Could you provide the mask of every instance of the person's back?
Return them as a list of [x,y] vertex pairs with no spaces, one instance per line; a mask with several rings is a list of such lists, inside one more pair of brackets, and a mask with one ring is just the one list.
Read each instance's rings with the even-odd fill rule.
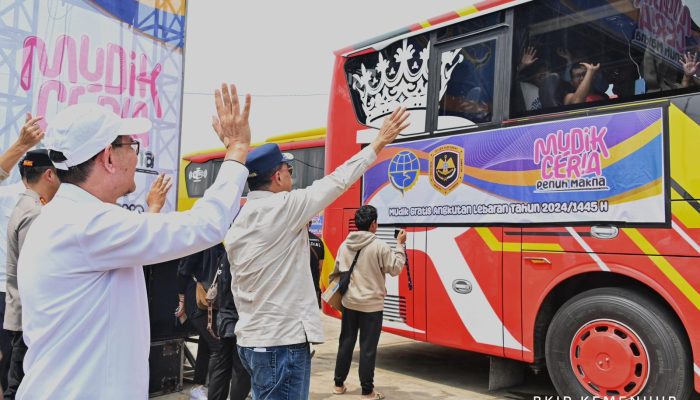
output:
[[348,269],[352,263],[352,259],[357,251],[361,251],[350,279],[350,283],[342,301],[344,307],[354,310],[366,312],[374,312],[383,310],[385,295],[386,297],[385,275],[397,276],[401,271],[403,267],[402,259],[395,258],[391,248],[387,243],[376,237],[375,233],[368,231],[351,232],[341,246],[338,255],[338,263]]
[[[402,107],[387,118],[374,141],[330,174],[303,189],[292,190],[293,155],[282,153],[276,144],[266,144],[251,151],[246,160],[249,173],[247,182],[250,190],[245,204],[225,238],[225,244],[230,263],[233,280],[232,289],[239,316],[235,331],[241,360],[253,379],[254,398],[269,398],[308,399],[309,390],[311,356],[310,344],[324,342],[319,310],[310,269],[309,241],[306,226],[309,220],[320,212],[352,185],[377,158],[377,154],[406,127],[408,115]],[[272,368],[265,367],[274,360]]]
[[[305,228],[305,221],[299,226],[288,226],[288,222],[296,217],[288,214],[296,210],[289,203],[295,201],[289,197],[299,196],[290,192],[273,193],[264,191],[249,192],[246,205],[242,209],[225,239],[232,266],[232,289],[240,317],[236,330],[238,345],[247,347],[260,346],[278,346],[306,342],[323,342],[323,334],[320,328],[320,315],[317,310],[313,284],[309,268],[309,252],[296,252],[298,247],[289,244],[301,244],[308,249],[308,235]],[[246,243],[264,244],[264,246],[245,246]]]
[[404,246],[407,234],[402,230],[398,232],[396,248],[392,250],[388,244],[377,238],[375,234],[378,227],[376,208],[370,205],[364,205],[355,212],[355,223],[359,231],[351,232],[339,248],[334,271],[331,276],[345,272],[349,273],[350,280],[342,299],[343,311],[334,378],[335,385],[333,393],[342,394],[348,391],[344,383],[348,375],[359,330],[360,342],[359,376],[362,388],[362,399],[384,399],[383,394],[374,390],[374,372],[377,348],[383,321],[384,298],[386,294],[385,281],[385,274],[398,275],[402,270],[406,260]]

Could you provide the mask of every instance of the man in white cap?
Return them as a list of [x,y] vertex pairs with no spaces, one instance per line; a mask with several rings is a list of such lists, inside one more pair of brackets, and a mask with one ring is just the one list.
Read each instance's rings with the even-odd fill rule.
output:
[[24,336],[28,349],[25,358],[25,375],[16,398],[30,400],[57,399],[146,399],[148,395],[148,360],[150,345],[148,309],[142,265],[159,263],[199,251],[221,242],[229,225],[238,212],[240,197],[248,172],[243,164],[250,144],[249,113],[251,99],[248,95],[242,113],[235,88],[224,85],[215,94],[218,118],[214,117],[214,128],[227,149],[224,162],[214,183],[189,212],[161,214],[129,212],[115,204],[120,197],[135,190],[134,179],[139,143],[130,136],[150,130],[149,120],[139,118],[122,119],[103,106],[81,104],[68,107],[50,120],[46,135],[46,145],[62,183],[52,202],[45,206],[29,230],[18,263],[19,292],[23,303],[22,313]]
[[266,144],[251,151],[247,158],[249,194],[245,205],[226,236],[225,245],[231,266],[232,290],[239,317],[235,331],[240,359],[251,376],[254,399],[308,400],[310,380],[310,343],[320,343],[324,341],[317,300],[309,266],[310,258],[307,223],[350,187],[376,159],[378,153],[408,126],[406,108],[399,108],[386,118],[374,141],[330,174],[304,189],[292,190],[292,157],[281,152],[276,144]]

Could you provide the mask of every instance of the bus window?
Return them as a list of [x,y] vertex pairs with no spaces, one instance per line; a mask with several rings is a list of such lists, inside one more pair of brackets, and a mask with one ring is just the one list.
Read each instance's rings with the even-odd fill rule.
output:
[[311,147],[313,148],[297,149],[286,151],[293,154],[295,158],[293,168],[294,168],[293,181],[293,189],[300,189],[309,186],[315,181],[323,177],[324,173],[325,147]]
[[471,125],[491,121],[493,114],[493,100],[496,63],[496,40],[492,39],[441,52],[441,75],[440,98],[438,112],[438,129],[444,129]]
[[700,73],[691,61],[700,47],[700,29],[696,23],[700,9],[697,2],[677,0],[669,7],[665,2],[621,0],[598,1],[594,2],[578,0],[567,2],[541,0],[516,9],[513,52],[513,91],[511,99],[511,114],[517,116],[583,104],[601,103],[665,96],[677,92],[696,90],[700,81],[697,77]]
[[349,58],[344,66],[358,122],[373,128],[380,128],[384,118],[400,106],[406,106],[411,112],[410,125],[404,133],[424,132],[426,128],[426,114],[425,110],[428,87],[428,69],[429,41],[427,33],[398,41],[379,51]]

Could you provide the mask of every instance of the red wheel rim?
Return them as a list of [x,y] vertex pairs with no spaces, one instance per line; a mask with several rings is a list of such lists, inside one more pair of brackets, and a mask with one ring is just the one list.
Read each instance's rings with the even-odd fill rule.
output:
[[649,359],[646,347],[637,334],[631,329],[618,321],[608,320],[596,320],[588,323],[581,327],[572,340],[570,351],[570,360],[574,374],[583,387],[594,395],[610,399],[627,398],[637,395],[645,386],[649,375]]

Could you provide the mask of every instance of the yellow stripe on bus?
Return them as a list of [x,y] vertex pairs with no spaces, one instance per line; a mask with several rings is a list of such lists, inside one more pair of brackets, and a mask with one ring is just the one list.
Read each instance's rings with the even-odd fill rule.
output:
[[630,238],[649,258],[670,281],[700,310],[700,295],[686,279],[667,261],[665,257],[655,254],[659,254],[658,250],[635,228],[623,228],[623,230]]
[[[492,251],[496,252],[500,251],[507,252],[521,252],[521,243],[505,242],[499,241],[488,228],[480,227],[482,228],[474,228],[479,235],[489,248]],[[523,243],[522,245],[523,249],[527,248],[528,251],[563,251],[562,247],[557,243]]]
[[478,9],[473,6],[470,6],[456,11],[456,12],[460,17],[475,13],[479,11]]
[[[672,214],[677,217],[682,224],[687,228],[692,229],[700,228],[700,213],[692,206],[686,201],[671,201]],[[679,198],[681,196],[674,191],[673,192],[674,195],[678,195]]]

